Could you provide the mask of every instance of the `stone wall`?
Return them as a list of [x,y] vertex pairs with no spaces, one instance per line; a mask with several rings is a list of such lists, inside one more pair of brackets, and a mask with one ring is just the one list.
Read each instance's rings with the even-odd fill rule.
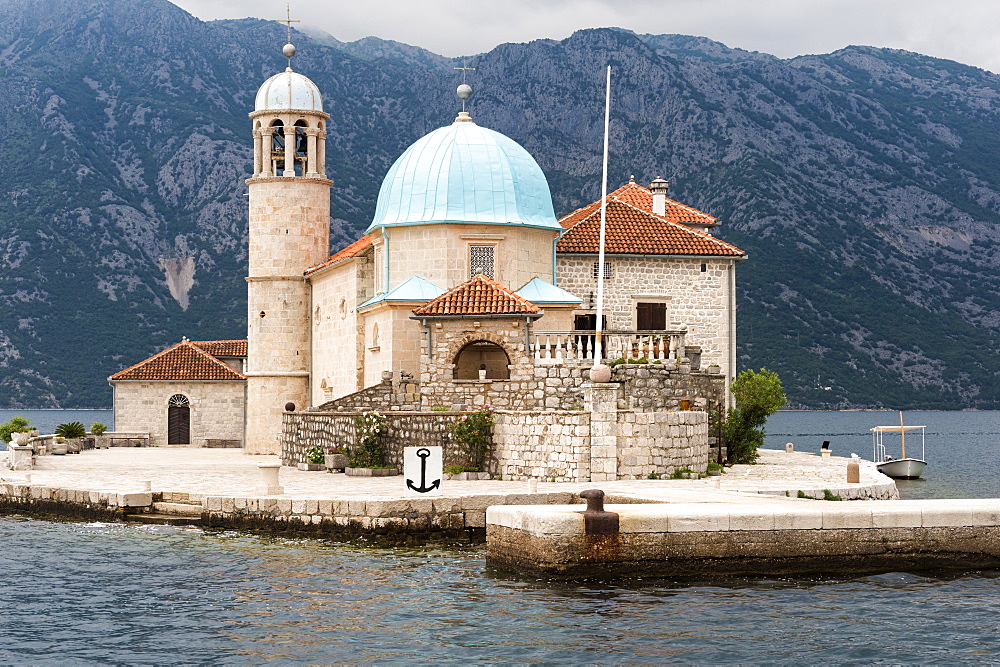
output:
[[[305,461],[305,452],[309,447],[318,446],[324,449],[339,447],[352,448],[356,442],[354,421],[359,412],[313,413],[285,413],[281,455],[283,465],[292,466]],[[444,446],[444,465],[467,465],[455,451],[447,437],[447,425],[453,422],[462,413],[446,412],[421,412],[413,413],[395,412],[383,415],[386,421],[386,429],[381,437],[387,452],[387,461],[390,466],[402,467],[403,448],[409,446]]]
[[590,481],[590,413],[579,411],[551,411],[547,412],[498,412],[495,416],[493,435],[495,470],[505,480],[521,480],[534,479],[563,482]]
[[[688,329],[686,344],[702,348],[702,367],[715,363],[721,365],[723,373],[727,374],[730,336],[735,336],[735,332],[730,333],[730,259],[717,259],[651,256],[618,256],[605,258],[611,266],[611,276],[604,284],[604,300],[609,330],[634,330],[636,326],[636,304],[640,302],[665,303],[667,312],[667,328],[682,322]],[[557,256],[558,286],[589,301],[588,296],[597,292],[597,280],[593,273],[597,255],[561,255]]]
[[676,470],[686,468],[699,473],[706,473],[709,449],[708,436],[708,413],[697,411],[660,412],[640,412],[624,411],[618,413],[617,438],[618,479],[646,479],[652,474],[659,478],[668,477]]
[[384,381],[354,393],[325,403],[319,407],[319,411],[324,412],[406,411],[419,411],[421,407],[421,397],[419,391],[419,385],[413,382]]
[[691,399],[691,409],[704,411],[725,403],[725,379],[723,375],[689,371],[686,366],[671,362],[660,364],[619,364],[613,368],[612,381],[621,383],[618,398],[618,409],[645,411],[675,411],[681,409],[681,399]]

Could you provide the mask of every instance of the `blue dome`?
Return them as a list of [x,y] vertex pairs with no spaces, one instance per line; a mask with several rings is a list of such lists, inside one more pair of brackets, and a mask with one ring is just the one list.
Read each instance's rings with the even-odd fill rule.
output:
[[373,220],[368,231],[381,227],[441,223],[465,223],[517,225],[562,230],[554,214],[549,188],[541,168],[524,148],[503,134],[478,126],[463,113],[451,126],[437,129],[412,144],[392,165],[382,183]]

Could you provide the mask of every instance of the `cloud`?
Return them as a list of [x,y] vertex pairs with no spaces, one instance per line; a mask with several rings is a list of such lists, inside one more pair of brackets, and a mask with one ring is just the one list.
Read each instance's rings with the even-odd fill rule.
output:
[[[993,27],[1000,23],[1000,2],[979,0],[942,3],[937,0],[656,0],[505,0],[501,3],[464,0],[381,0],[375,12],[369,3],[331,3],[327,0],[293,0],[292,16],[345,42],[370,35],[405,42],[448,56],[471,55],[489,50],[500,43],[529,41],[543,38],[562,39],[581,28],[617,26],[645,33],[678,33],[705,36],[734,47],[770,53],[785,58],[808,53],[826,53],[854,44],[899,48],[1000,71],[1000,37]],[[271,0],[174,0],[175,4],[203,19],[256,17],[281,19],[285,12]]]

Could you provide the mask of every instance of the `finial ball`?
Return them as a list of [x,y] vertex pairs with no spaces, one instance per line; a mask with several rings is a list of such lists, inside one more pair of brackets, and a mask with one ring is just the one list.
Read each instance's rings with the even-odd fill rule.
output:
[[459,99],[465,100],[469,98],[472,93],[472,88],[467,84],[462,83],[457,89],[457,95]]
[[290,58],[294,56],[296,52],[296,49],[294,45],[290,43],[288,43],[283,46],[282,51],[283,55],[287,58]]

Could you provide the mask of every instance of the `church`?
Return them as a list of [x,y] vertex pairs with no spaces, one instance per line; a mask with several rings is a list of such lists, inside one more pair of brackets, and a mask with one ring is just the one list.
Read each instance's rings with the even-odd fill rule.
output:
[[[605,262],[598,264],[602,202],[592,202],[557,218],[545,176],[534,158],[514,140],[481,125],[464,109],[450,123],[417,140],[397,159],[384,177],[369,226],[358,240],[330,256],[330,190],[325,149],[327,115],[319,87],[290,66],[294,47],[286,45],[289,67],[261,84],[252,113],[253,175],[249,180],[249,242],[247,340],[181,342],[108,378],[114,389],[115,431],[149,432],[151,445],[244,446],[247,453],[278,453],[284,413],[356,405],[371,388],[393,386],[401,398],[384,410],[464,409],[485,404],[509,410],[555,410],[577,405],[587,369],[594,364],[598,279],[604,283],[603,360],[677,366],[730,378],[735,368],[735,268],[747,254],[713,235],[718,219],[668,198],[669,182],[655,179],[647,187],[632,180],[608,194],[605,209]],[[463,83],[458,92],[463,106],[472,89]]]

